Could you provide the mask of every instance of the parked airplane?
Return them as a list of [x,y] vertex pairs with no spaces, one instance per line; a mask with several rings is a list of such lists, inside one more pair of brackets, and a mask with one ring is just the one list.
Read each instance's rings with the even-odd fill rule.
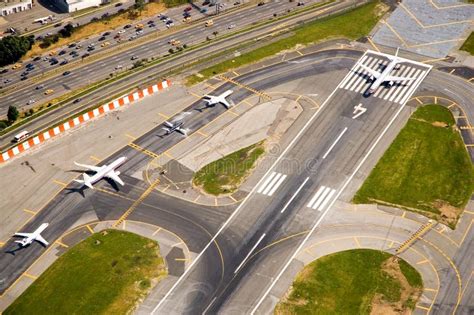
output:
[[124,186],[124,183],[119,177],[120,172],[114,170],[125,162],[127,158],[125,157],[120,157],[108,165],[105,164],[101,166],[96,166],[81,164],[74,162],[77,166],[83,167],[96,172],[92,177],[83,172],[83,180],[74,179],[77,182],[83,184],[89,188],[93,189],[93,184],[105,177],[113,180],[123,186]]
[[53,20],[52,17],[53,19],[52,15],[50,15],[45,17],[39,18],[34,20],[34,22],[38,22],[42,24],[43,25],[48,23],[48,20]]
[[397,48],[396,54],[392,57],[387,57],[390,59],[390,63],[384,68],[382,72],[377,71],[370,68],[366,66],[361,64],[362,68],[369,73],[370,80],[373,81],[371,85],[366,93],[368,95],[373,94],[384,82],[388,82],[388,85],[391,86],[396,82],[411,81],[417,78],[413,78],[398,76],[394,76],[390,75],[391,73],[399,63],[404,61],[398,57],[399,48]]
[[226,96],[227,97],[233,93],[233,91],[232,90],[228,90],[217,96],[208,95],[204,95],[203,98],[207,103],[207,106],[210,107],[214,106],[219,103],[223,104],[226,108],[230,108],[231,106],[231,104],[226,100]]
[[185,136],[187,136],[187,130],[183,128],[184,122],[183,120],[177,120],[179,121],[171,122],[165,121],[164,124],[168,127],[163,127],[162,129],[166,131],[166,135],[170,134],[175,131],[176,131],[184,135]]
[[42,223],[34,232],[30,233],[15,233],[14,236],[24,237],[23,238],[22,240],[16,240],[15,242],[20,244],[21,247],[25,247],[29,245],[35,241],[41,242],[44,246],[48,246],[50,244],[39,234],[42,232],[47,228],[49,224],[47,223]]

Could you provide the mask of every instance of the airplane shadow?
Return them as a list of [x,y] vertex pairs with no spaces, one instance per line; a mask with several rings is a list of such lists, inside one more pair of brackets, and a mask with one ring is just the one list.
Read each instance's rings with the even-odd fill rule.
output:
[[85,198],[85,194],[84,191],[87,187],[83,185],[79,188],[65,188],[65,189],[67,192],[67,194],[79,193],[83,198]]
[[[27,246],[21,246],[19,243],[18,246],[16,248],[4,251],[6,252],[4,253],[10,254],[14,256],[16,255],[16,252],[20,251],[26,248],[30,247],[31,244],[25,245]],[[45,248],[48,247],[39,242],[36,243],[40,244],[40,245]],[[15,234],[13,237],[19,238],[19,236],[15,236]]]

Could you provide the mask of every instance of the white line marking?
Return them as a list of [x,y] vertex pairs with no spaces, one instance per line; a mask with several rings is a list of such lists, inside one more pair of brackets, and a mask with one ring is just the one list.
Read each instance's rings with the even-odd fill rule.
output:
[[[259,301],[250,314],[253,315],[263,302],[263,301],[288,267],[297,254],[302,248],[309,238],[325,217],[331,208],[334,203],[345,189],[349,183],[354,177],[359,170],[380,141],[387,131],[391,126],[395,120],[399,115],[405,106],[406,102],[404,102],[400,107],[375,141],[369,149],[367,153],[359,163],[354,171],[349,178],[345,181],[343,185],[333,200],[326,209],[317,220],[313,226],[310,231],[305,237],[301,243],[293,254],[284,266],[276,278],[274,278],[271,284]],[[427,72],[431,71],[431,66]]]
[[312,209],[317,209],[322,202],[330,191],[331,191],[331,188],[327,187],[325,187],[324,191],[322,193],[315,203],[312,207]]
[[319,211],[322,211],[326,205],[331,199],[332,197],[336,192],[337,191],[333,189],[332,188],[330,192],[327,196],[324,201],[318,208]]
[[260,193],[261,193],[266,186],[270,181],[276,174],[276,172],[272,172],[266,179],[263,183],[259,188],[257,192]]
[[260,238],[252,248],[247,255],[239,265],[234,272],[234,274],[238,272],[238,271],[243,265],[252,253],[256,248],[261,241],[262,241],[266,234],[262,234]]
[[319,197],[323,191],[326,187],[325,186],[321,186],[310,201],[307,205],[307,207],[313,208],[312,207],[314,203]]
[[[244,199],[236,209],[222,225],[216,233],[206,245],[203,249],[195,258],[184,272],[172,286],[152,311],[151,314],[154,314],[161,306],[175,289],[183,280],[193,268],[193,267],[199,260],[207,249],[213,244],[216,239],[229,224],[240,211],[240,210],[253,193],[256,188],[280,161],[283,157],[293,146],[317,116],[326,105],[339,88],[341,83],[336,87],[321,105],[314,113],[306,123],[299,131],[293,139],[271,166],[257,184]],[[346,75],[341,82],[347,78],[351,73],[357,62]],[[367,53],[366,51],[361,58],[365,57]]]
[[423,71],[420,77],[420,79],[415,82],[416,83],[412,85],[410,89],[404,97],[402,98],[401,103],[405,104],[419,85],[421,84],[424,79],[428,74],[431,69],[430,67],[429,70],[425,71]]
[[268,196],[272,196],[273,194],[278,188],[287,176],[288,175],[282,175],[284,176],[280,177],[279,181],[275,184],[268,194]]
[[217,298],[218,297],[214,297],[211,301],[210,303],[203,312],[202,315],[205,315],[206,313],[213,304]]
[[300,186],[290,199],[285,205],[281,211],[281,213],[283,213],[289,205],[301,190],[306,183],[309,179],[309,177],[308,176],[305,180]]
[[267,186],[263,191],[262,194],[267,195],[270,190],[275,184],[282,175],[281,173],[277,173],[275,177],[273,179]]
[[323,158],[324,160],[332,150],[337,143],[341,138],[347,130],[349,128],[345,127],[344,129],[339,135],[330,147],[324,155]]

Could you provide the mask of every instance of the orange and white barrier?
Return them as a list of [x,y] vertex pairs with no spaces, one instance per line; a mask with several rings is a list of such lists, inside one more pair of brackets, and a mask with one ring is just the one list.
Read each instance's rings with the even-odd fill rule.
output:
[[168,88],[171,84],[170,80],[165,80],[140,91],[135,92],[126,96],[122,97],[79,116],[69,121],[36,136],[4,152],[0,156],[0,163],[3,163],[29,149],[40,144],[57,135],[97,117],[121,107],[139,100],[147,96],[152,95],[164,89]]

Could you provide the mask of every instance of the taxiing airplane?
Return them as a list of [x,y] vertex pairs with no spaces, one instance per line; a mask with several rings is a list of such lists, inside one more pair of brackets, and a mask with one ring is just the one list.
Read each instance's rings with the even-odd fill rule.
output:
[[33,241],[37,241],[41,243],[45,246],[47,246],[50,244],[39,234],[42,232],[47,228],[49,224],[47,223],[42,223],[34,232],[30,233],[15,233],[14,236],[23,237],[23,239],[21,240],[16,240],[15,242],[20,244],[21,247],[25,247],[33,243]]
[[228,90],[217,96],[208,95],[204,95],[203,98],[207,103],[207,106],[210,107],[214,106],[219,103],[223,104],[227,109],[231,107],[231,104],[226,100],[226,96],[227,97],[233,93],[233,91],[232,90]]
[[369,73],[370,80],[373,81],[371,85],[366,93],[368,95],[372,94],[386,81],[390,87],[396,82],[400,82],[409,81],[415,80],[417,78],[413,78],[398,76],[392,76],[391,73],[399,63],[403,62],[405,61],[398,57],[399,48],[398,47],[395,56],[389,57],[390,63],[384,68],[382,72],[377,71],[370,68],[364,65],[361,65],[362,68]]
[[120,157],[108,165],[105,164],[101,166],[94,166],[90,165],[82,164],[75,162],[74,163],[78,166],[86,168],[95,172],[94,176],[90,176],[83,172],[83,180],[74,179],[76,180],[73,180],[84,185],[92,189],[93,189],[93,184],[105,177],[113,180],[123,186],[124,186],[124,183],[119,177],[120,172],[114,170],[125,162],[127,158],[125,157]]
[[171,122],[165,121],[164,124],[168,127],[163,127],[162,129],[166,131],[166,135],[173,133],[175,131],[179,132],[180,133],[185,136],[187,136],[187,130],[183,128],[184,122],[183,120],[177,120],[179,121]]

